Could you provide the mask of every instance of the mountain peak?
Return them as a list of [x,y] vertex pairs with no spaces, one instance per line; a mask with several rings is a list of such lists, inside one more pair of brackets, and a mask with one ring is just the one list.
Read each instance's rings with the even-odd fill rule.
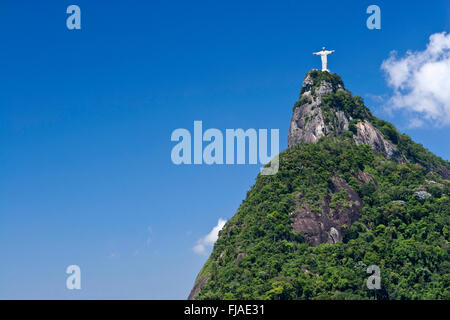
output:
[[[323,94],[333,92],[344,89],[344,84],[341,78],[338,74],[332,73],[328,71],[322,71],[317,69],[313,69],[306,74],[301,90],[301,95],[306,92],[312,90],[315,94],[315,89],[319,89],[319,94]],[[320,91],[320,87],[321,88],[326,91]]]

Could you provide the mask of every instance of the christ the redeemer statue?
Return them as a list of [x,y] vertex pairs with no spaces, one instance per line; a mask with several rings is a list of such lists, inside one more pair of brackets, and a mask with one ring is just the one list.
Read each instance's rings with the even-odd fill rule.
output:
[[322,66],[322,71],[330,71],[327,68],[327,55],[328,55],[334,52],[335,50],[328,51],[324,49],[326,48],[324,46],[321,51],[313,53],[314,55],[318,55],[321,56]]

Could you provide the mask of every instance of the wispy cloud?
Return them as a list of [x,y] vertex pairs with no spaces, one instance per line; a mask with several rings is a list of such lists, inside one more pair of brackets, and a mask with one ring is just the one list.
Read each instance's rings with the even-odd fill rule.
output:
[[410,125],[414,127],[421,126],[427,121],[439,126],[450,124],[450,34],[443,32],[431,35],[429,39],[429,43],[424,51],[408,51],[403,57],[399,57],[396,51],[392,52],[389,58],[382,63],[382,70],[386,73],[388,85],[393,88],[394,93],[388,103],[391,108],[396,109],[402,109],[410,112],[413,116]]
[[411,118],[408,127],[412,129],[422,127],[424,123],[424,121],[418,118]]
[[150,226],[147,227],[147,232],[146,245],[147,247],[151,245],[152,241],[152,239],[151,235],[153,231],[152,227]]
[[193,251],[196,253],[201,255],[206,254],[207,248],[208,248],[212,247],[217,240],[219,232],[222,229],[226,222],[226,220],[219,218],[217,225],[205,236],[198,240],[196,245],[193,247]]
[[151,245],[153,241],[152,236],[153,230],[151,226],[150,225],[146,227],[144,237],[145,235],[145,241],[141,242],[141,245],[133,251],[132,255],[135,256],[137,256],[144,252],[147,248],[151,247]]
[[379,95],[368,93],[366,95],[365,93],[365,98],[372,100],[372,101],[377,103],[381,103],[385,101],[385,97],[383,95]]
[[110,253],[108,257],[112,259],[119,258],[120,256],[120,254],[116,252],[111,252],[113,253]]

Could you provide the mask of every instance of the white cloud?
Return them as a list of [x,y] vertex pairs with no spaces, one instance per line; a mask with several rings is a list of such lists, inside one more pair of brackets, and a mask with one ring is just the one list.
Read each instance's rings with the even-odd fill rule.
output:
[[450,124],[450,34],[444,32],[431,35],[425,51],[409,51],[402,57],[398,57],[397,52],[392,52],[389,58],[383,62],[381,68],[386,73],[388,85],[393,88],[394,94],[389,101],[389,105],[394,109],[403,109],[415,114],[410,126],[416,127],[423,124],[425,120],[433,123],[439,126]]
[[217,240],[219,232],[224,226],[226,222],[226,220],[219,218],[217,225],[205,236],[198,240],[196,245],[193,247],[193,251],[198,254],[205,254],[206,252],[207,247],[212,247]]
[[408,127],[412,129],[421,127],[422,125],[423,127],[424,121],[418,118],[411,118]]

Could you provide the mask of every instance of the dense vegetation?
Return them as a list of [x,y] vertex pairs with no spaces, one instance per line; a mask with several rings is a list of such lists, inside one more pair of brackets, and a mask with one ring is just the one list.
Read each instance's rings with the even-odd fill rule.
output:
[[364,106],[363,99],[357,95],[352,95],[349,91],[344,90],[329,94],[322,95],[322,104],[321,108],[325,113],[331,109],[337,110],[341,110],[350,118],[361,121],[366,119],[370,120],[375,119],[368,108]]
[[[429,173],[422,166],[415,164],[400,164],[390,161],[375,153],[367,146],[356,146],[348,136],[344,135],[337,138],[322,138],[318,144],[300,144],[281,153],[281,168],[276,176],[260,176],[233,218],[226,224],[216,244],[213,252],[198,278],[210,278],[199,294],[198,299],[373,299],[375,295],[379,299],[450,299],[450,263],[449,258],[450,214],[450,184],[437,174]],[[322,244],[313,248],[304,242],[302,236],[292,230],[290,213],[295,209],[295,195],[302,193],[312,204],[326,193],[332,178],[337,175],[341,177],[362,197],[364,204],[360,220],[347,229],[342,244]],[[373,264],[381,268],[382,288],[375,293],[366,288],[366,267]],[[356,181],[354,174],[363,170],[374,177],[377,183],[361,184]],[[415,193],[421,190],[426,191],[433,196],[422,201]]]
[[336,121],[336,114],[331,110],[339,110],[344,112],[350,120],[352,119],[349,124],[349,131],[356,133],[356,122],[367,120],[372,123],[384,136],[387,139],[397,146],[398,150],[410,161],[420,164],[428,170],[435,171],[441,174],[443,169],[450,170],[450,163],[445,161],[439,157],[430,152],[420,144],[414,142],[408,135],[399,133],[393,124],[375,117],[365,105],[363,99],[357,95],[352,95],[348,90],[344,90],[334,93],[326,94],[322,96],[322,112],[324,116],[326,124],[331,121]]

